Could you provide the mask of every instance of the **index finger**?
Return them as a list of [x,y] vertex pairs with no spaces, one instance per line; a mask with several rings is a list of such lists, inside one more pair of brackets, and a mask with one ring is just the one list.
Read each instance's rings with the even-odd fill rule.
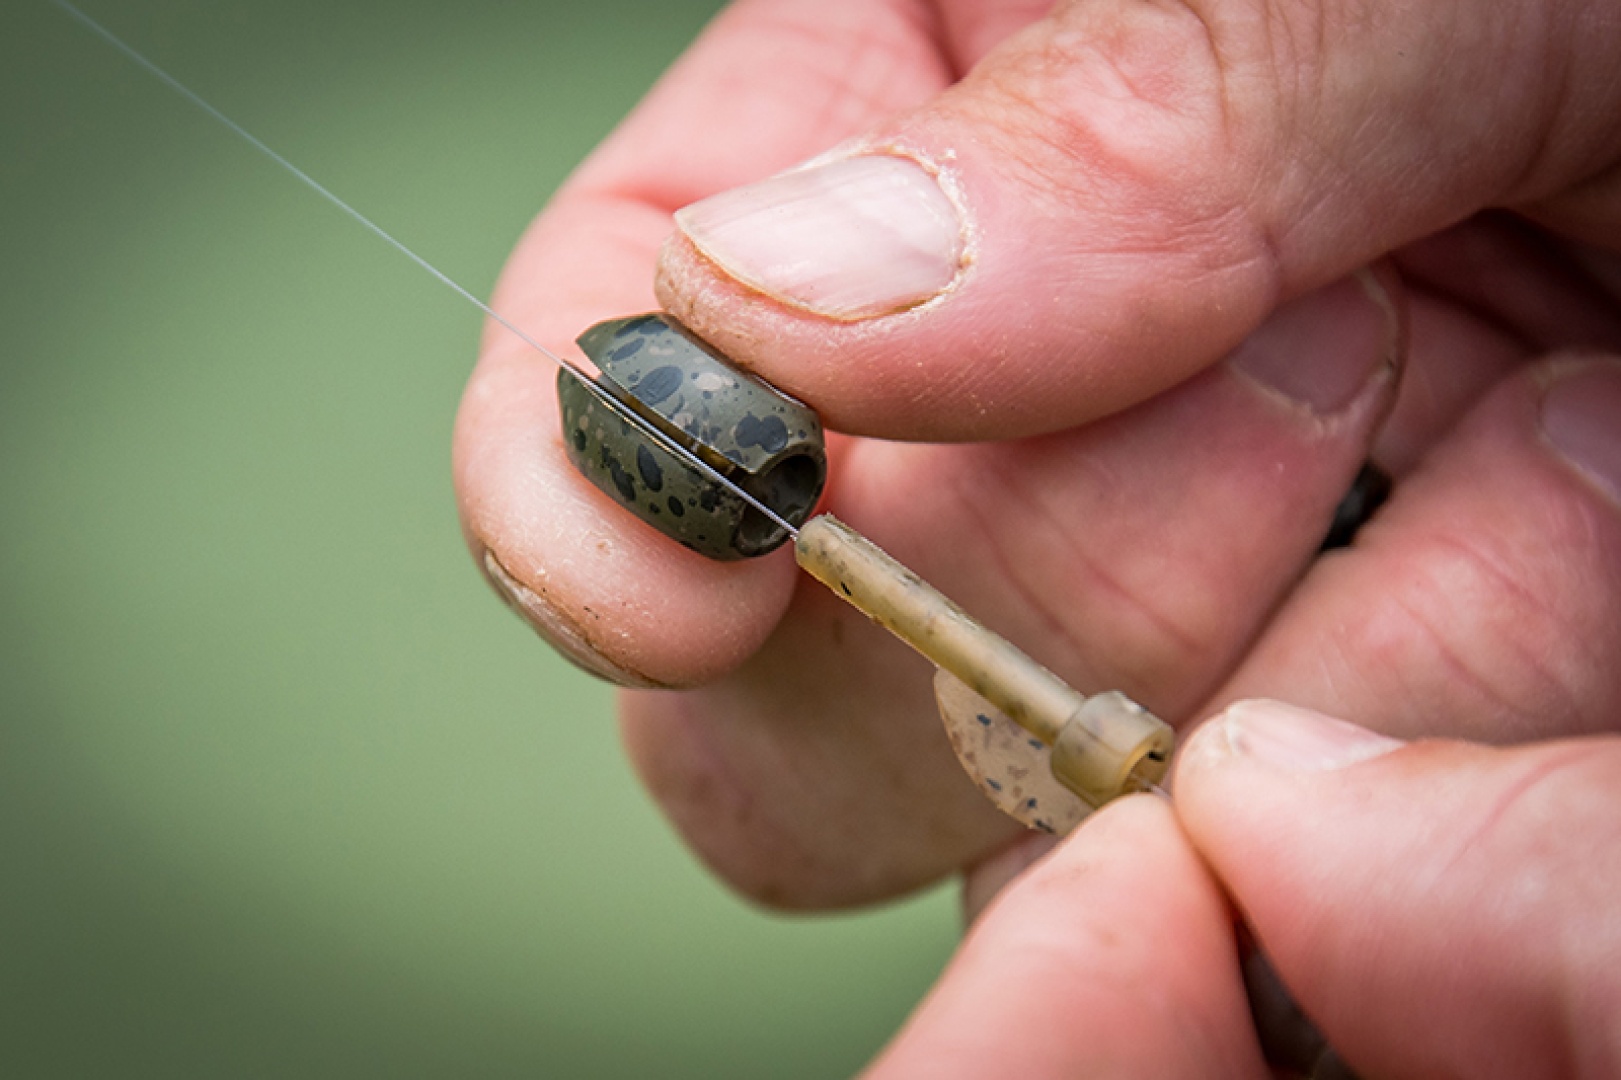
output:
[[1168,804],[1150,796],[1134,796],[1109,805],[992,902],[931,994],[868,1074],[868,1080],[896,1077],[1255,1077],[1267,1076],[1242,988],[1231,916],[1221,892],[1179,829]]
[[[574,176],[519,243],[497,290],[492,306],[548,348],[570,355],[572,338],[598,320],[656,308],[651,281],[656,252],[668,233],[673,207],[718,189],[772,172],[936,92],[951,76],[950,63],[909,3],[787,1],[743,4],[724,12],[630,118]],[[510,333],[491,326],[458,415],[454,455],[458,498],[470,547],[499,592],[561,650],[592,671],[631,685],[672,685],[703,681],[735,665],[755,647],[788,602],[793,570],[785,555],[722,566],[684,550],[631,519],[571,467],[563,449],[551,369]]]

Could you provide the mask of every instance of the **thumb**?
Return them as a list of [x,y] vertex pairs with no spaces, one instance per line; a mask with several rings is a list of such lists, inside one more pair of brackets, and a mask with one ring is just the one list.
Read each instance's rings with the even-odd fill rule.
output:
[[1176,803],[1184,828],[1241,910],[1287,986],[1346,1062],[1361,1075],[1528,1077],[1615,1075],[1621,1067],[1621,921],[1613,917],[1621,877],[1621,739],[1597,738],[1506,749],[1442,742],[1407,745],[1343,722],[1273,702],[1243,702],[1201,729],[1183,752],[1176,776]]
[[1603,0],[1504,0],[1488,18],[1461,0],[1424,4],[1253,1],[1157,4],[1096,0],[1064,3],[984,57],[963,80],[925,104],[797,170],[687,206],[660,263],[660,301],[723,351],[816,407],[833,426],[853,433],[927,439],[1009,438],[1068,427],[1147,398],[1232,350],[1280,301],[1338,279],[1387,252],[1491,205],[1536,209],[1572,228],[1621,227],[1621,191],[1594,179],[1621,158],[1621,81],[1612,77],[1621,26]]

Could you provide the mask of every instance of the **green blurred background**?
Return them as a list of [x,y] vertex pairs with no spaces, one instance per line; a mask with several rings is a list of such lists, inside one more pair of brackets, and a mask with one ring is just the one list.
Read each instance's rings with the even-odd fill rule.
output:
[[[636,787],[616,748],[608,691],[556,660],[487,593],[458,540],[448,469],[449,430],[480,322],[476,313],[41,0],[7,0],[0,22],[0,890],[0,1076],[839,1076],[860,1067],[923,992],[957,936],[949,891],[863,916],[792,920],[751,911],[698,869]],[[479,293],[487,292],[511,242],[569,168],[612,126],[714,11],[712,2],[547,3],[149,0],[139,6],[84,0],[94,14]]]

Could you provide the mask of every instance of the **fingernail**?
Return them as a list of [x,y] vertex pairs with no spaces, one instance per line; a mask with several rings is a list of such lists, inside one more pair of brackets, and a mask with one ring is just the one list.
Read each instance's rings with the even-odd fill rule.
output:
[[1264,387],[1320,415],[1334,414],[1353,402],[1374,376],[1397,365],[1402,344],[1400,315],[1393,301],[1373,273],[1365,270],[1284,304],[1229,357],[1229,365]]
[[1403,746],[1404,742],[1317,712],[1273,701],[1253,700],[1233,704],[1217,721],[1231,753],[1286,770],[1310,772],[1334,771],[1384,754]]
[[583,671],[622,687],[637,689],[661,688],[659,684],[615,664],[599,653],[579,630],[540,595],[512,576],[490,550],[484,549],[479,559],[485,577],[502,601],[561,655]]
[[793,306],[838,319],[857,319],[905,310],[937,296],[955,280],[963,261],[963,226],[956,208],[933,174],[913,159],[872,153],[797,170],[705,199],[676,212],[676,225],[698,250],[736,280]]
[[1541,424],[1547,440],[1561,455],[1614,499],[1621,503],[1621,364],[1612,361],[1577,367],[1547,389],[1541,405]]

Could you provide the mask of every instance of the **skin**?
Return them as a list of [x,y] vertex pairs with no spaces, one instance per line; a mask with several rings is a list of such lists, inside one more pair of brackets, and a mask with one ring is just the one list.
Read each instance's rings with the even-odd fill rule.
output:
[[[1248,696],[1284,699],[1396,733],[1508,742],[1615,731],[1621,700],[1621,487],[1561,452],[1544,424],[1547,401],[1572,378],[1613,379],[1621,339],[1621,91],[1621,11],[1602,0],[1515,0],[1486,18],[1462,3],[1072,3],[755,0],[729,8],[559,193],[518,244],[493,302],[554,349],[597,320],[663,306],[747,367],[813,406],[834,431],[826,506],[1082,689],[1120,688],[1184,727]],[[540,631],[589,668],[627,685],[701,688],[621,696],[623,738],[643,779],[698,856],[745,894],[779,907],[820,908],[871,902],[986,863],[1021,835],[976,795],[940,738],[925,667],[797,572],[786,553],[743,564],[711,564],[624,515],[566,464],[548,367],[492,328],[457,419],[455,469],[464,527],[478,562]],[[735,280],[670,223],[674,210],[835,148],[896,149],[948,171],[975,257],[947,296],[904,313],[834,319]],[[1304,898],[1222,862],[1208,829],[1157,810],[1120,811],[1194,898],[1161,898],[1209,944],[1221,921],[1199,896],[1227,890],[1252,917]],[[1244,363],[1245,351],[1325,356],[1353,342],[1352,382],[1331,408],[1307,408]],[[1347,551],[1318,559],[1315,546],[1358,464],[1371,457],[1397,478],[1394,498]],[[1299,827],[1284,839],[1315,851],[1330,819],[1259,802]],[[1346,276],[1371,263],[1378,318],[1352,312]],[[1234,1018],[1220,986],[1190,987],[1217,1029]],[[1274,959],[1307,1006],[1305,948]],[[1241,1069],[1254,1062],[1219,1031],[1209,1037]]]
[[[1175,803],[1139,795],[1113,803],[1005,889],[980,917],[932,993],[869,1071],[869,1077],[1265,1077],[1241,982],[1233,917],[1239,914],[1342,1060],[1363,1077],[1611,1077],[1621,1068],[1620,979],[1621,934],[1611,902],[1620,881],[1621,739],[1591,738],[1504,749],[1454,742],[1384,743],[1375,756],[1338,767],[1283,759],[1246,747],[1230,714],[1201,730],[1185,749],[1177,771]],[[1317,720],[1290,716],[1295,733]]]

